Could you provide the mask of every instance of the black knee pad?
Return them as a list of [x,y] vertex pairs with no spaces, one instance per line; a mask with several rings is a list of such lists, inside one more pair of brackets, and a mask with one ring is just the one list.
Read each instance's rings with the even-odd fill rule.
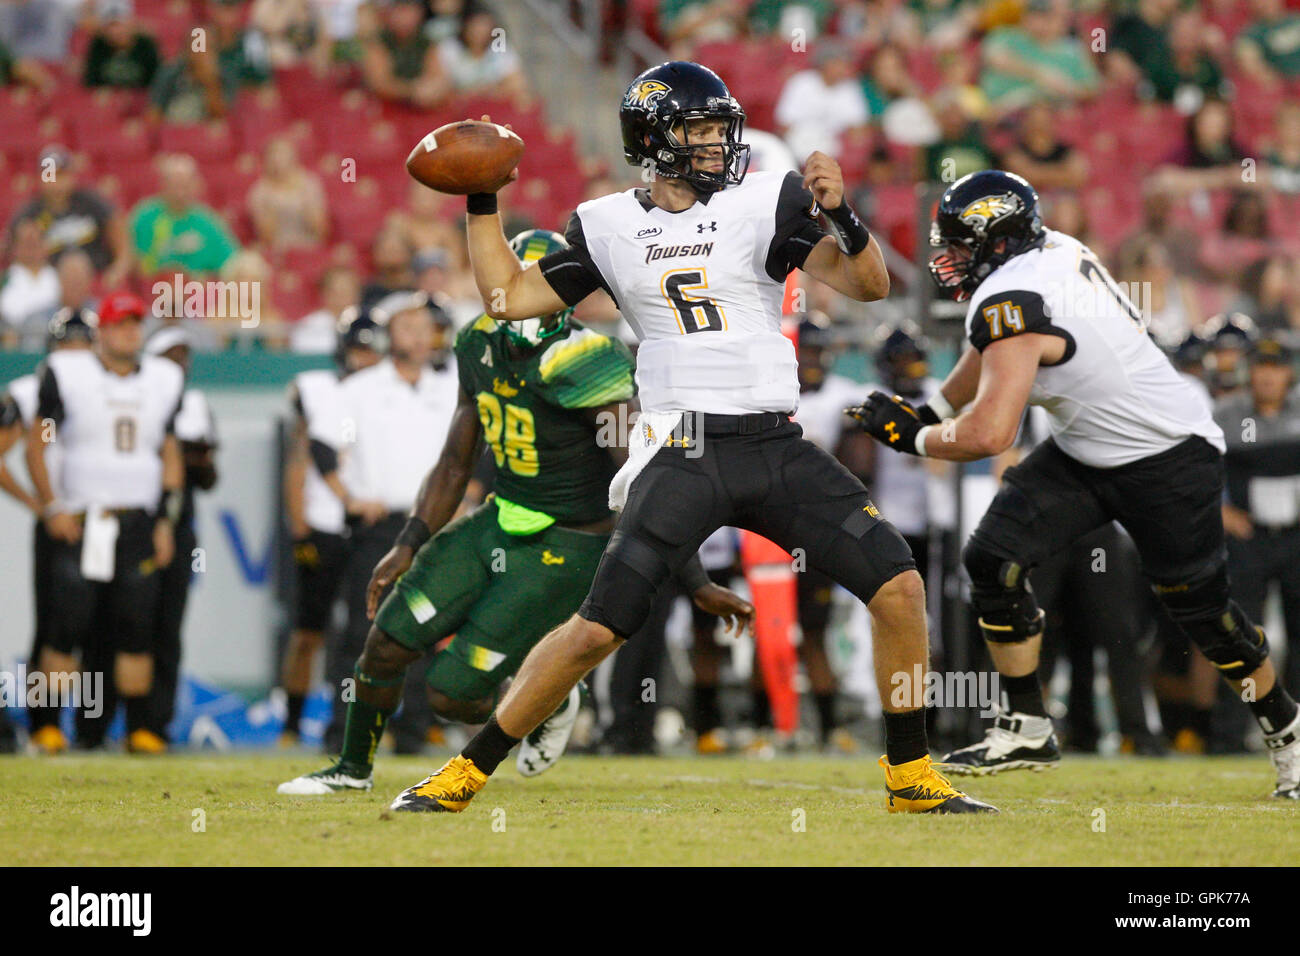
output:
[[666,558],[647,541],[615,531],[603,556],[591,591],[578,612],[581,617],[607,628],[624,641],[640,629],[648,617],[659,588],[668,580],[673,570]]
[[1228,679],[1237,680],[1243,679],[1259,667],[1268,656],[1269,648],[1263,632],[1229,595],[1226,567],[1221,565],[1200,576],[1184,582],[1154,583],[1153,588],[1175,622],[1213,665]]
[[991,552],[972,542],[963,551],[963,562],[972,580],[972,602],[976,610],[982,634],[987,642],[1005,644],[1020,643],[1043,632],[1044,613],[1037,605],[1027,578],[1027,569],[1018,563]]

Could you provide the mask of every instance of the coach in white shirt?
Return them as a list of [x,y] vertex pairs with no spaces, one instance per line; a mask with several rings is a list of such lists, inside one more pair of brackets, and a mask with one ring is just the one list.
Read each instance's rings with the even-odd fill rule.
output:
[[[317,417],[311,426],[311,452],[319,473],[344,504],[351,532],[351,555],[342,585],[349,619],[342,635],[330,643],[327,654],[327,678],[336,688],[352,676],[352,667],[362,651],[369,626],[366,610],[366,591],[372,571],[399,534],[425,476],[432,470],[443,444],[457,400],[458,378],[450,359],[437,368],[432,363],[449,321],[424,293],[396,293],[379,302],[374,311],[387,320],[391,353],[384,360],[347,378],[339,387],[333,415]],[[325,748],[333,753],[341,746],[345,708],[338,707],[325,736]]]

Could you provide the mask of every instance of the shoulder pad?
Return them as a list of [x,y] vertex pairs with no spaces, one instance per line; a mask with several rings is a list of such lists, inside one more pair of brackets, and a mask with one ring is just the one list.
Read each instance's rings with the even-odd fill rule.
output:
[[970,342],[981,352],[992,342],[1028,332],[1045,332],[1052,325],[1046,304],[1039,293],[1021,289],[1011,289],[987,295],[972,307],[969,332]]

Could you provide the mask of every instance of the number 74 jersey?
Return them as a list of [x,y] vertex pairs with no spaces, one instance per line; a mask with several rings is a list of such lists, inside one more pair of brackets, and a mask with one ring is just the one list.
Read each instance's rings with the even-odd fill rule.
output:
[[1066,342],[1062,360],[1039,368],[1028,402],[1047,411],[1050,430],[1060,449],[1082,463],[1096,467],[1114,467],[1154,455],[1198,434],[1223,452],[1225,443],[1205,397],[1177,372],[1146,331],[1143,313],[1125,288],[1120,286],[1086,246],[1067,234],[1048,230],[1042,247],[1014,257],[993,272],[975,289],[966,320],[967,337],[982,352],[996,341],[1026,333],[1053,334]]

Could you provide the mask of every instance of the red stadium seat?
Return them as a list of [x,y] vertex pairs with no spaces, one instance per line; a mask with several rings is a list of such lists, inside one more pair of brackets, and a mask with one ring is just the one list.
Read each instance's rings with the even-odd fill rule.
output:
[[93,156],[100,168],[121,171],[120,167],[135,164],[146,163],[156,150],[154,132],[144,120],[134,118],[115,123],[105,123],[102,118],[93,116],[74,117],[72,135],[76,148]]
[[163,151],[188,154],[202,164],[228,161],[236,154],[235,140],[229,125],[223,121],[189,125],[164,125],[160,131],[160,147]]
[[389,210],[382,191],[373,179],[362,179],[355,183],[344,183],[331,186],[327,183],[327,192],[329,196],[331,220],[333,225],[332,236],[335,240],[349,241],[360,248],[367,248],[382,226]]

